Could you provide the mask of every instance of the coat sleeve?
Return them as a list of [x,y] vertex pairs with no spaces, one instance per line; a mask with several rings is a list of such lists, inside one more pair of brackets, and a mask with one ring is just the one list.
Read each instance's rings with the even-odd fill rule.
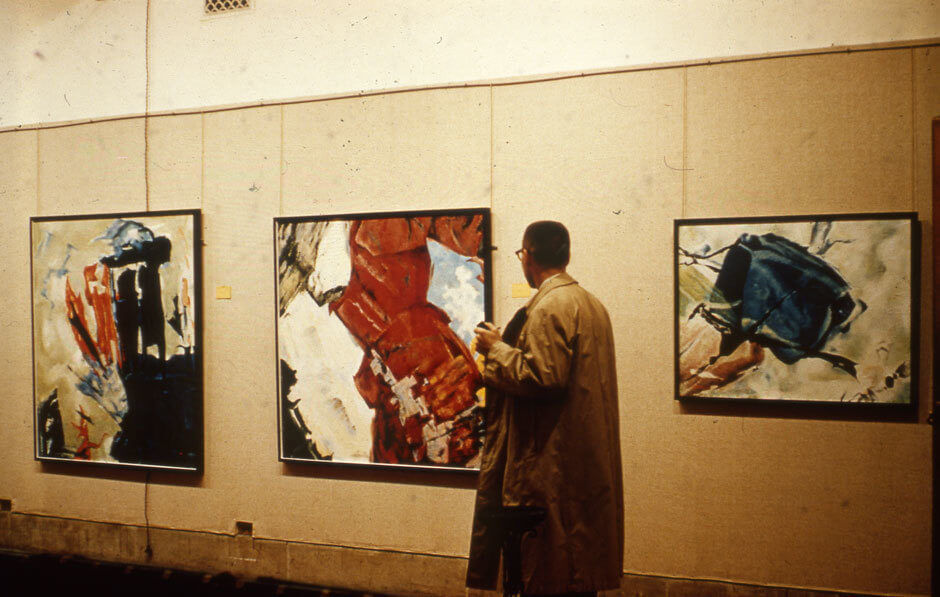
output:
[[518,347],[513,347],[501,341],[494,344],[488,352],[484,375],[486,384],[512,396],[523,397],[534,397],[556,395],[566,389],[572,362],[575,323],[573,315],[545,304],[544,308],[537,308],[530,314]]

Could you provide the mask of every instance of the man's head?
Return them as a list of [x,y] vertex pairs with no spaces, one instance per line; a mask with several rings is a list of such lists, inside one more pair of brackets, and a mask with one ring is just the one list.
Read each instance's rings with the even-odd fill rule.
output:
[[544,278],[543,273],[553,274],[565,270],[570,258],[570,240],[568,231],[562,223],[554,221],[538,221],[531,224],[526,228],[523,238],[523,247],[519,254],[527,282],[535,289]]

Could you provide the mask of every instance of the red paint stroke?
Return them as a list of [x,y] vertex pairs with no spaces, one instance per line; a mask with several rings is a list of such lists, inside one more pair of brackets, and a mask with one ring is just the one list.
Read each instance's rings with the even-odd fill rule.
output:
[[191,300],[189,294],[189,287],[188,278],[182,278],[181,295],[181,301],[183,306],[187,308],[191,306]]
[[80,297],[72,290],[69,279],[66,278],[65,298],[66,310],[66,316],[76,341],[83,355],[93,363],[103,367],[102,360],[98,352],[96,345],[88,331],[88,327],[85,315],[85,306]]
[[123,366],[123,356],[117,348],[118,344],[117,332],[112,309],[112,298],[110,286],[111,275],[109,266],[96,264],[84,267],[85,293],[85,298],[93,310],[96,322],[97,334],[96,342],[99,353],[107,366],[113,364],[116,353],[119,366]]
[[75,452],[74,459],[91,460],[91,449],[98,448],[108,435],[107,433],[102,435],[98,443],[91,442],[89,438],[89,433],[88,422],[89,418],[85,413],[83,407],[79,405],[79,424],[71,423],[78,431],[78,436],[81,441]]
[[483,215],[475,215],[469,219],[465,216],[439,216],[434,219],[431,237],[460,255],[474,257],[478,255],[483,238],[481,227]]
[[[442,217],[396,218],[355,221],[350,228],[351,279],[343,294],[329,306],[364,349],[364,358],[353,380],[364,401],[374,410],[372,458],[379,462],[422,461],[428,454],[422,427],[433,417],[436,423],[454,422],[449,440],[448,463],[461,464],[475,456],[478,446],[469,423],[454,418],[476,402],[475,392],[482,386],[482,379],[469,350],[449,326],[450,319],[444,311],[427,301],[431,272],[431,260],[426,241],[431,238],[460,254],[473,258],[478,255],[482,241],[482,216],[446,216]],[[398,381],[412,376],[416,382],[410,391],[427,406],[429,414],[411,414],[402,421],[399,401],[383,376],[377,376],[372,370],[373,352]]]
[[65,298],[66,316],[78,346],[83,354],[92,364],[104,369],[113,364],[116,353],[119,365],[123,365],[123,358],[118,348],[117,332],[112,309],[112,297],[110,287],[110,269],[104,265],[93,264],[83,268],[84,290],[84,298],[91,307],[96,329],[95,338],[91,334],[86,316],[86,305],[81,296],[72,289],[70,280],[66,278]]
[[761,364],[764,359],[764,350],[759,344],[748,341],[742,342],[731,354],[721,356],[721,333],[699,316],[684,322],[680,331],[679,376],[680,385],[679,390],[681,396],[692,396],[713,388],[724,386],[736,380],[753,368]]

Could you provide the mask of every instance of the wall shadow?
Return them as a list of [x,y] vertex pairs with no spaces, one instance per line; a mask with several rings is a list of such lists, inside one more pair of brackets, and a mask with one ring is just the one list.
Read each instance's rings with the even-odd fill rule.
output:
[[391,467],[384,465],[337,463],[326,461],[296,462],[281,461],[281,473],[288,476],[335,480],[428,486],[461,489],[476,489],[478,473],[474,470],[441,468],[425,469],[405,466]]
[[746,401],[703,399],[684,399],[675,403],[678,414],[773,419],[814,420],[847,422],[900,423],[916,424],[921,422],[916,404],[908,405],[870,404],[812,403],[800,404],[765,401]]
[[188,487],[203,487],[203,477],[201,472],[192,471],[158,470],[144,470],[117,465],[91,462],[58,462],[40,461],[40,473],[62,476],[103,479],[133,483],[151,484]]

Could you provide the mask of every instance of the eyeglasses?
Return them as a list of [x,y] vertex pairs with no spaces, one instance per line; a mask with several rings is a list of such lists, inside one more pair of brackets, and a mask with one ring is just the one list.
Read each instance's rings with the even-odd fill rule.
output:
[[521,248],[516,251],[515,250],[515,254],[520,261],[523,259],[522,255],[526,250],[525,248]]

